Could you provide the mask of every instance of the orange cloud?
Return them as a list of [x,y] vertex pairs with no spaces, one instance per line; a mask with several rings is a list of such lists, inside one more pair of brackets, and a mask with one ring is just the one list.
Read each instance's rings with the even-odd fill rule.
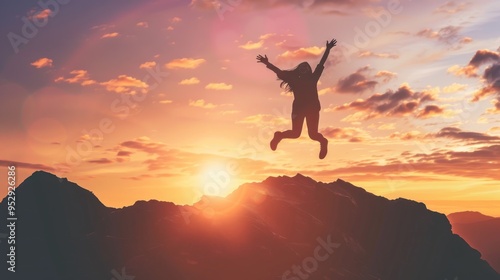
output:
[[183,81],[179,82],[179,85],[192,85],[199,84],[200,82],[200,80],[198,78],[194,77],[191,78],[182,80]]
[[79,84],[83,86],[86,86],[91,85],[96,83],[96,81],[89,78],[89,73],[85,70],[74,70],[69,73],[73,75],[73,76],[68,78],[60,77],[56,78],[54,82],[64,82],[72,84]]
[[113,161],[107,158],[101,158],[99,159],[87,160],[88,163],[101,164],[107,164],[114,163]]
[[144,82],[135,78],[125,75],[119,75],[116,79],[112,79],[106,82],[104,82],[100,83],[100,84],[105,86],[108,91],[113,91],[117,93],[127,93],[134,94],[136,93],[136,89],[140,89],[145,90],[148,88],[148,85]]
[[452,84],[444,87],[443,90],[444,93],[452,93],[464,90],[467,88],[467,85],[463,84],[454,83]]
[[141,69],[146,69],[150,68],[150,69],[155,67],[157,64],[157,63],[153,61],[149,61],[144,63],[143,63],[138,67]]
[[462,67],[458,65],[454,65],[450,67],[449,67],[447,71],[457,76],[463,76],[472,77],[476,77],[477,75],[476,70],[477,72],[477,68],[475,66],[471,65],[469,65]]
[[383,83],[384,82],[387,82],[396,77],[397,75],[397,74],[392,72],[383,70],[376,73],[375,77],[378,78],[382,78]]
[[40,20],[47,19],[52,13],[53,12],[49,9],[44,9],[44,10],[36,12],[34,10],[30,11],[29,16],[30,19],[35,19]]
[[436,105],[427,105],[416,114],[416,117],[419,118],[428,118],[441,115],[445,112],[444,108]]
[[150,27],[149,26],[148,22],[138,22],[136,25],[136,26],[146,28]]
[[261,40],[257,42],[248,41],[248,42],[244,44],[238,47],[246,50],[250,50],[259,49],[263,46],[264,42],[265,41]]
[[217,106],[211,103],[204,102],[206,101],[202,99],[197,99],[199,100],[190,100],[189,102],[189,106],[197,107],[207,109],[214,109],[212,108],[218,107]]
[[101,36],[100,38],[102,39],[109,38],[113,38],[119,36],[119,33],[117,32],[113,32],[111,33],[107,33]]
[[224,83],[209,83],[205,88],[205,89],[214,90],[230,90],[234,87],[232,85]]
[[317,58],[322,54],[325,49],[326,48],[322,47],[312,46],[314,47],[301,48],[291,51],[286,51],[278,56],[278,58],[287,59],[312,59]]
[[197,68],[202,64],[206,62],[206,60],[204,59],[183,58],[182,58],[178,59],[175,59],[169,62],[164,66],[169,69],[193,69]]
[[365,141],[365,140],[370,138],[369,134],[365,131],[359,128],[352,127],[340,128],[331,127],[327,127],[323,129],[322,128],[321,133],[326,137],[336,139],[345,139],[349,141],[350,142],[360,142]]
[[36,68],[52,67],[53,65],[53,60],[49,58],[43,57],[45,58],[41,58],[31,63],[31,65],[35,67]]

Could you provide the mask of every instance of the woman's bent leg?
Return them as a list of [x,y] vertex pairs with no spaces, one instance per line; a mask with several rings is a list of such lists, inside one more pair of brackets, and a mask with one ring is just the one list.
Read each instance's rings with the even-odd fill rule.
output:
[[270,146],[273,151],[276,150],[278,144],[281,140],[286,138],[291,139],[297,138],[300,137],[300,136],[302,129],[305,116],[304,114],[300,114],[292,113],[292,130],[288,130],[280,132],[279,131],[275,132],[274,137],[271,142]]

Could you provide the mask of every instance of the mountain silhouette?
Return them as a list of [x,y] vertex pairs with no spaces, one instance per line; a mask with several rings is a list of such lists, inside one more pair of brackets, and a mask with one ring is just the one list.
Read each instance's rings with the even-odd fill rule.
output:
[[484,215],[478,212],[461,212],[448,215],[448,219],[452,225],[452,231],[459,235],[471,245],[482,253],[483,257],[496,271],[500,271],[500,218],[493,217]]
[[[480,253],[471,247],[459,236],[452,233],[450,224],[445,215],[428,210],[424,204],[404,199],[389,200],[373,194],[340,179],[330,183],[322,183],[299,174],[293,177],[270,177],[262,182],[244,184],[225,198],[205,196],[193,206],[181,206],[168,202],[152,201],[138,201],[134,205],[118,209],[106,207],[90,192],[67,180],[38,170],[18,187],[16,193],[16,209],[18,218],[16,232],[16,273],[0,270],[0,279],[101,280],[160,280],[213,280],[253,279],[266,280],[276,279],[389,280],[442,280],[446,279],[475,280],[500,279],[499,275],[481,257]],[[0,242],[0,261],[6,265],[7,242]],[[0,204],[1,218],[6,221],[7,205],[5,198]]]

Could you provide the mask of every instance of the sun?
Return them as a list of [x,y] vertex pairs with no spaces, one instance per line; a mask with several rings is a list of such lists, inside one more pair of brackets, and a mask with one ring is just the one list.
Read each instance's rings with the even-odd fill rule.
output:
[[198,175],[199,179],[198,181],[199,183],[197,187],[198,191],[203,195],[225,197],[234,190],[239,179],[234,171],[234,169],[230,164],[222,162],[210,162],[203,164]]

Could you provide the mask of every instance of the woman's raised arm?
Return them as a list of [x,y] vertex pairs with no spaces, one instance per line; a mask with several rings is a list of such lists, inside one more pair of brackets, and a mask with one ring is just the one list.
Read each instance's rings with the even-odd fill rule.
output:
[[281,70],[277,67],[270,63],[266,54],[263,58],[263,56],[259,54],[257,57],[257,61],[258,63],[262,63],[266,65],[267,67],[268,68],[277,74],[281,73]]
[[329,41],[326,42],[326,48],[322,58],[319,64],[323,66],[327,59],[329,55],[331,49],[336,45],[337,41],[336,39],[332,39],[329,43]]

